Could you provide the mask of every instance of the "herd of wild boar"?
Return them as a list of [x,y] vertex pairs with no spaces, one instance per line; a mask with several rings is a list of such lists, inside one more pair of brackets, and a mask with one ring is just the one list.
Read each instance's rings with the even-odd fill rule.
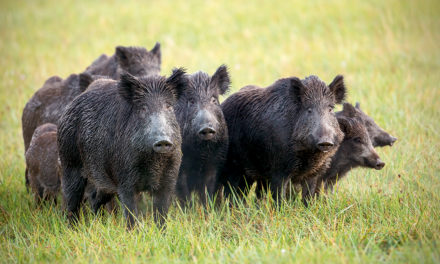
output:
[[[219,98],[230,90],[230,77],[226,66],[220,66],[213,75],[202,72],[187,74],[182,68],[174,69],[168,77],[160,75],[161,57],[160,46],[158,42],[150,52],[140,47],[117,47],[113,56],[100,55],[82,74],[72,74],[66,79],[55,76],[48,79],[27,103],[23,111],[22,124],[26,163],[25,177],[26,185],[34,192],[36,201],[55,200],[61,190],[68,219],[73,223],[78,219],[80,206],[87,200],[94,212],[113,201],[116,194],[123,207],[128,227],[134,226],[140,192],[149,191],[152,196],[155,222],[162,224],[175,194],[181,205],[185,206],[194,191],[203,204],[215,195],[226,198],[232,194],[244,197],[255,182],[257,198],[261,198],[264,191],[269,191],[277,203],[285,197],[290,182],[301,189],[303,203],[307,204],[311,198],[330,188],[354,167],[366,167],[381,170],[385,164],[379,157],[374,148],[393,144],[397,140],[382,129],[356,105],[344,103],[347,91],[342,76],[338,75],[328,85],[314,75],[301,79],[294,77],[279,79],[266,88],[250,85],[233,94],[220,105]],[[333,112],[335,104],[343,104],[343,111]]]

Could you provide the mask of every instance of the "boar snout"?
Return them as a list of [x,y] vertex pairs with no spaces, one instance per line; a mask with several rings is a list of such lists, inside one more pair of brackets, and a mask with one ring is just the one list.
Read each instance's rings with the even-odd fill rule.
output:
[[213,139],[216,133],[216,130],[213,128],[209,126],[205,127],[203,127],[203,128],[199,130],[198,135],[202,140],[209,140]]
[[377,170],[381,170],[385,165],[385,163],[381,160],[379,156],[375,151],[374,149],[370,149],[370,153],[369,157],[366,158],[365,165],[366,165],[371,168],[373,168]]
[[198,127],[197,133],[198,137],[203,140],[211,140],[215,137],[217,130],[216,132],[217,125],[218,127],[218,122],[214,115],[209,111],[205,109],[201,109],[198,113],[194,121],[195,122],[194,124],[197,129]]
[[314,129],[316,129],[312,136],[314,139],[315,144],[316,142],[316,147],[319,151],[326,152],[330,151],[335,145],[334,138],[335,140],[335,132],[333,128],[329,124],[324,121],[320,121],[322,122]]
[[332,141],[328,140],[323,140],[318,143],[317,142],[317,147],[320,151],[325,152],[329,151],[334,145],[334,143]]
[[173,145],[169,140],[165,139],[157,141],[153,144],[153,150],[158,153],[163,154],[165,154],[171,152],[173,149]]
[[385,164],[381,159],[377,159],[376,162],[374,169],[375,168],[377,170],[381,170],[385,165]]
[[392,136],[390,136],[390,141],[389,145],[392,146],[397,140],[397,138]]

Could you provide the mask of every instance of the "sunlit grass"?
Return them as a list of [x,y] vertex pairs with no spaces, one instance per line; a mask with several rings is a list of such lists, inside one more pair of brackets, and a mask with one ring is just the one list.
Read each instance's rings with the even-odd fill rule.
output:
[[[0,262],[149,262],[159,263],[182,262],[255,263],[320,262],[361,262],[440,263],[440,154],[440,107],[437,103],[440,99],[440,5],[438,1],[251,1],[104,1],[47,1],[1,1],[0,6],[0,248]],[[344,74],[349,91],[349,102],[360,101],[362,108],[384,128],[399,138],[394,147],[377,150],[387,165],[380,171],[357,169],[338,185],[336,192],[321,198],[306,209],[298,200],[286,202],[277,210],[269,200],[256,201],[252,192],[245,202],[231,207],[224,204],[204,210],[199,205],[182,211],[175,205],[171,208],[166,230],[159,230],[152,221],[149,197],[145,196],[144,214],[135,231],[127,232],[122,214],[95,216],[86,208],[82,220],[76,228],[69,228],[60,205],[37,207],[31,194],[27,193],[24,186],[23,142],[21,132],[21,113],[26,102],[49,76],[58,75],[64,78],[73,73],[81,72],[101,53],[112,54],[116,45],[141,45],[150,49],[157,40],[162,44],[162,73],[168,75],[174,66],[183,66],[190,72],[202,70],[212,74],[223,62],[229,66],[233,92],[246,84],[268,85],[278,78],[295,75],[302,78],[314,74],[329,83],[336,74]]]

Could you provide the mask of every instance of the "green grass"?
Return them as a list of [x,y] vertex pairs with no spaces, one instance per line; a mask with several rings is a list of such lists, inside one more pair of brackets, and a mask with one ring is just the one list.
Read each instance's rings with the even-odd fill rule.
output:
[[[440,3],[436,1],[274,1],[175,1],[30,1],[19,0],[0,2],[0,262],[147,262],[159,263],[180,262],[256,263],[355,262],[440,263],[440,121],[440,18]],[[198,207],[183,212],[173,206],[169,215],[167,229],[161,233],[152,222],[148,198],[146,214],[135,231],[127,232],[122,215],[96,217],[88,211],[77,229],[69,228],[60,207],[46,206],[39,209],[24,188],[24,164],[21,128],[21,113],[26,102],[48,77],[55,75],[63,77],[80,72],[102,53],[112,54],[116,45],[140,45],[151,49],[156,41],[162,42],[163,74],[168,74],[174,66],[185,66],[190,73],[201,69],[212,74],[221,63],[230,66],[234,91],[247,84],[269,85],[278,78],[289,76],[305,77],[313,73],[329,83],[340,72],[345,75],[351,102],[360,101],[363,109],[388,131],[400,138],[394,147],[377,149],[387,166],[381,171],[357,169],[338,185],[338,191],[305,209],[298,201],[285,203],[278,211],[265,200],[257,203],[252,194],[248,204],[205,211]]]

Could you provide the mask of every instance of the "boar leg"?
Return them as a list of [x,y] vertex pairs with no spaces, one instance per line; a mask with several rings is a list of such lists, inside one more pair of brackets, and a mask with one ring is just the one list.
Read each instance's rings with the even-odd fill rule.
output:
[[315,197],[316,191],[317,181],[318,181],[317,177],[315,177],[305,180],[301,183],[302,187],[302,201],[304,205],[304,206],[308,207],[309,202],[312,197]]
[[44,188],[41,186],[35,186],[34,189],[36,190],[35,197],[34,195],[35,199],[35,200],[37,204],[41,204],[43,202],[44,198]]
[[237,198],[244,198],[248,195],[251,188],[254,183],[254,180],[245,176],[246,175],[242,175],[239,178],[239,180],[236,184],[234,190],[236,192]]
[[334,178],[327,179],[324,184],[324,188],[326,192],[330,191],[331,192],[333,190],[334,186],[337,182],[338,181],[338,177],[334,177]]
[[212,199],[215,192],[216,175],[216,171],[214,170],[208,170],[204,172],[204,177],[203,181],[198,182],[196,189],[197,192],[200,200],[203,206],[206,206],[208,199]]
[[160,227],[164,226],[165,221],[171,201],[172,192],[172,188],[168,186],[163,186],[157,190],[156,189],[153,193],[153,203],[154,219],[156,223]]
[[123,188],[118,191],[118,195],[122,205],[123,205],[124,211],[124,215],[126,219],[127,223],[127,227],[128,229],[132,229],[134,227],[135,223],[135,218],[138,215],[136,202],[134,189],[131,189]]
[[100,191],[96,191],[96,196],[94,197],[92,197],[91,203],[93,212],[96,214],[97,214],[100,208],[104,205],[108,203],[113,198],[114,194],[112,193],[107,193]]
[[283,198],[284,198],[285,194],[285,186],[288,181],[290,178],[279,176],[273,176],[271,179],[270,184],[270,188],[272,195],[273,198],[277,205],[280,205]]
[[263,198],[263,196],[265,189],[267,192],[267,182],[265,180],[261,180],[261,179],[257,181],[257,183],[255,191],[257,199],[259,200]]
[[26,166],[25,171],[25,183],[26,189],[28,192],[30,188],[29,188],[30,186],[28,172],[29,170]]
[[212,198],[213,200],[216,189],[216,185],[218,177],[218,173],[217,170],[213,169],[207,173],[206,178],[205,184],[206,188],[206,193],[211,200]]
[[84,193],[87,182],[87,180],[81,176],[81,167],[65,167],[62,182],[63,191],[66,202],[66,207],[68,215],[67,216],[70,223],[77,222],[79,214],[79,209]]
[[187,176],[185,173],[180,173],[179,176],[178,181],[176,185],[176,193],[178,194],[179,202],[180,206],[183,208],[186,206],[190,197],[190,192],[188,187]]
[[244,174],[243,169],[238,166],[234,164],[228,163],[230,164],[226,164],[223,170],[221,179],[221,183],[224,187],[224,198],[226,199],[231,197],[234,193],[237,197],[242,194],[240,189],[239,191],[239,187],[242,185],[246,186],[244,179]]

